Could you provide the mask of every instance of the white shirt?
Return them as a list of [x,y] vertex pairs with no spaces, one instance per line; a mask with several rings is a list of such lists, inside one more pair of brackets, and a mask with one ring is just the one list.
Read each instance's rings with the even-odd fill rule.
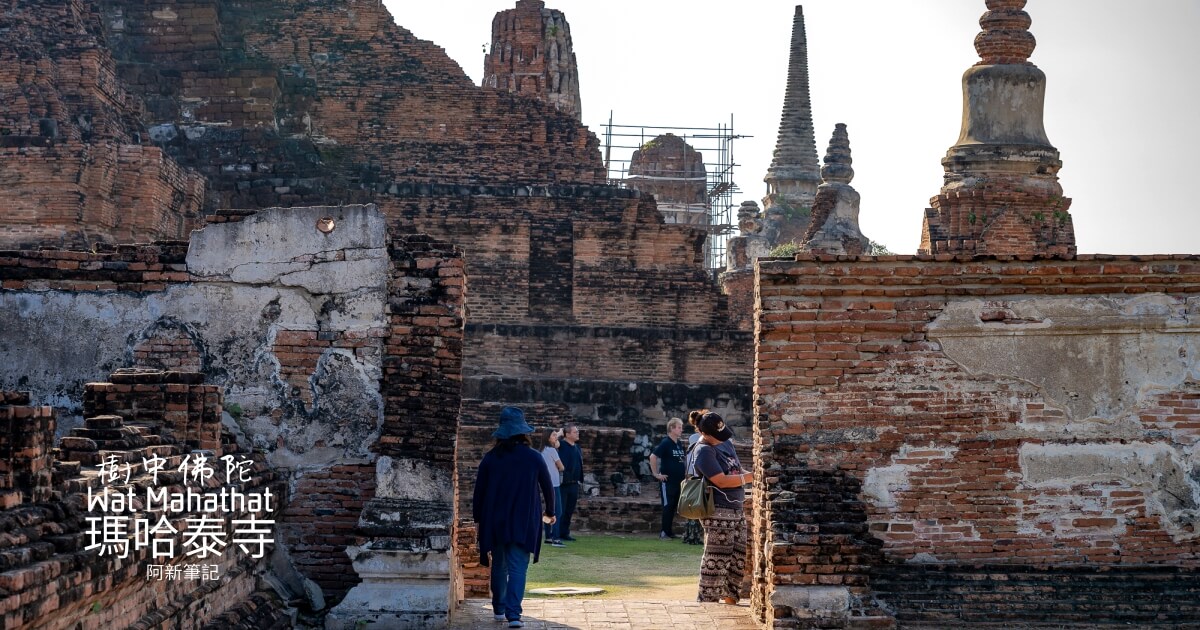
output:
[[561,473],[555,463],[561,461],[560,457],[556,449],[548,445],[542,449],[541,453],[544,459],[549,472],[553,487],[559,487],[561,484]]

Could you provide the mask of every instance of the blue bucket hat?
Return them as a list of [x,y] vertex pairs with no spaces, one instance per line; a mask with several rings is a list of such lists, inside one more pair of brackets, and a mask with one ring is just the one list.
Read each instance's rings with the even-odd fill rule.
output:
[[491,435],[498,439],[507,439],[517,435],[534,433],[535,429],[527,423],[523,412],[520,408],[514,407],[504,407],[500,413],[500,423],[499,428]]

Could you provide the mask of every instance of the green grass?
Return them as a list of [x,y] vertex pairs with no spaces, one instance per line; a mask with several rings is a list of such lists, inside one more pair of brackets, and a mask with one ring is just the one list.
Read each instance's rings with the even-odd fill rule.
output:
[[601,587],[606,592],[598,597],[616,599],[692,599],[696,596],[702,545],[684,545],[680,540],[659,540],[656,535],[636,534],[582,534],[577,542],[568,542],[566,548],[555,548],[543,544],[539,563],[530,565],[527,584],[527,594],[529,589],[574,586]]

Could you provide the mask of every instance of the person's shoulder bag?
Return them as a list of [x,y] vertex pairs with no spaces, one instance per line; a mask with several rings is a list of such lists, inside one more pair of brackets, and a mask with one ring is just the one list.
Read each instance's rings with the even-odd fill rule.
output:
[[715,512],[715,502],[713,496],[713,487],[704,476],[695,474],[695,456],[699,449],[700,443],[698,442],[689,449],[688,456],[691,465],[687,468],[685,479],[681,484],[681,491],[677,509],[677,513],[688,519],[697,520],[710,517]]

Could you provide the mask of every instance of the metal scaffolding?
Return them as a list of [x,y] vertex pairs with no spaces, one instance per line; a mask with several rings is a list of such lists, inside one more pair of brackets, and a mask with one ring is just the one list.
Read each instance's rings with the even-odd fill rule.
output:
[[[733,196],[741,191],[733,180],[735,164],[732,145],[734,140],[753,136],[735,134],[733,130],[733,117],[731,113],[728,125],[720,123],[715,127],[686,127],[614,124],[611,111],[609,121],[601,126],[604,130],[604,157],[610,184],[624,188],[635,188],[629,181],[629,169],[633,153],[655,137],[669,133],[679,137],[702,155],[706,173],[706,224],[705,265],[711,269],[723,269],[725,265],[726,243],[736,227]],[[691,181],[684,172],[677,177],[654,177],[655,180]]]

